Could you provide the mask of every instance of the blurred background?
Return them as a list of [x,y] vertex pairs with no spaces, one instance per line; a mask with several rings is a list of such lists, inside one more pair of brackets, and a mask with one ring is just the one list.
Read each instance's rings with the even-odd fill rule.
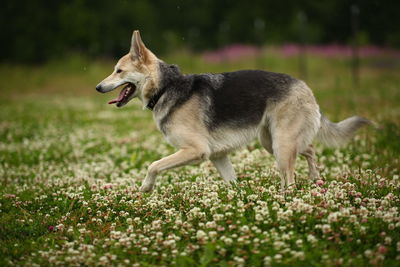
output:
[[[172,0],[168,1],[154,0],[118,0],[114,1],[100,0],[53,0],[17,1],[5,0],[0,11],[0,39],[1,45],[0,60],[3,64],[3,75],[10,78],[9,68],[16,65],[38,67],[46,64],[59,65],[66,71],[73,69],[86,72],[94,60],[105,63],[113,61],[128,52],[131,35],[134,29],[139,29],[146,44],[159,57],[173,60],[184,65],[184,71],[217,71],[221,68],[207,68],[202,66],[224,63],[223,71],[239,67],[262,68],[289,73],[307,80],[313,72],[309,57],[332,58],[347,58],[354,86],[359,86],[360,78],[360,60],[367,58],[374,58],[372,66],[386,68],[397,68],[400,57],[400,24],[396,13],[400,10],[400,2],[393,0],[380,1],[376,0],[336,0],[316,1],[310,0],[288,1],[200,0]],[[280,56],[284,58],[296,58],[295,68],[281,67],[277,70],[273,60],[266,60],[271,56]],[[249,66],[235,66],[232,62],[254,60]],[[197,60],[203,60],[203,65],[199,68]]]
[[157,54],[162,55],[184,48],[197,52],[216,49],[232,44],[251,44],[257,46],[292,43],[303,44],[335,44],[350,45],[356,42],[359,46],[376,45],[383,47],[400,47],[400,34],[397,14],[400,7],[399,1],[361,0],[357,1],[343,0],[327,0],[323,1],[303,0],[296,1],[234,0],[171,0],[167,1],[157,0],[118,0],[114,1],[100,0],[57,0],[15,1],[5,0],[0,11],[1,42],[2,50],[0,56],[1,61],[29,63],[40,63],[53,59],[58,59],[72,53],[80,53],[90,57],[118,57],[127,51],[127,47],[133,29],[140,29],[144,40]]

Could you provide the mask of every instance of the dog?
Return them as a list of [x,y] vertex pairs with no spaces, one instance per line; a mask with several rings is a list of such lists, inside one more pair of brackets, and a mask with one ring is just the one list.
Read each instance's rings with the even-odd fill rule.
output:
[[159,59],[145,46],[138,31],[134,31],[132,37],[130,51],[117,62],[113,72],[96,86],[97,91],[105,93],[123,86],[119,96],[108,103],[121,107],[137,96],[142,101],[143,107],[152,111],[155,122],[167,141],[179,150],[175,153],[150,164],[147,174],[140,188],[143,193],[153,190],[157,175],[166,170],[189,164],[194,164],[210,159],[225,182],[231,183],[236,181],[236,174],[228,157],[229,153],[247,144],[258,137],[262,146],[275,157],[281,177],[281,188],[294,185],[294,166],[297,155],[303,155],[308,163],[310,179],[320,179],[312,142],[316,138],[329,146],[340,146],[352,137],[357,129],[371,123],[367,119],[357,116],[350,117],[338,123],[333,123],[323,116],[311,90],[304,82],[285,74],[256,70],[244,70],[214,74],[182,74],[178,66],[165,63]]

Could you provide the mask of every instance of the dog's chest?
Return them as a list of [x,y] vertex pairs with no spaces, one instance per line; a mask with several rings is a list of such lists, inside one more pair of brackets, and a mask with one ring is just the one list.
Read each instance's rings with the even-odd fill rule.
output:
[[164,100],[166,99],[161,99],[160,103],[158,104],[157,105],[153,111],[153,118],[159,131],[161,131],[165,137],[168,135],[168,124],[171,118],[173,106],[172,104]]
[[167,112],[161,113],[163,112],[158,112],[160,113],[153,113],[153,117],[155,122],[158,129],[163,135],[166,141],[171,145],[175,147],[179,147],[179,145],[177,142],[176,137],[172,134],[173,130],[173,129],[170,128],[174,126],[169,123],[168,123],[170,117]]
[[165,136],[166,134],[166,125],[168,116],[168,112],[164,110],[160,110],[162,111],[154,112],[153,113],[153,118],[159,131],[161,131]]

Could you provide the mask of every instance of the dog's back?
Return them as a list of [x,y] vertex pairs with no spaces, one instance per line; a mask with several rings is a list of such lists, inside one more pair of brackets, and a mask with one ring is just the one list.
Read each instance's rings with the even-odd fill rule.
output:
[[212,129],[222,126],[241,128],[259,124],[265,111],[267,104],[279,101],[289,93],[290,87],[296,80],[288,75],[284,74],[269,72],[258,70],[244,70],[234,72],[222,73],[222,82],[219,82],[218,87],[210,86],[215,90],[210,90],[212,102],[211,109],[211,122],[209,126]]

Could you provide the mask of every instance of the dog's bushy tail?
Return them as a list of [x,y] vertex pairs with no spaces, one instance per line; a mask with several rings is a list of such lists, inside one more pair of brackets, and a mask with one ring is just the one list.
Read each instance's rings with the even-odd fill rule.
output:
[[353,137],[358,129],[364,126],[374,124],[369,120],[363,117],[355,116],[351,117],[337,123],[330,122],[325,116],[321,115],[321,127],[317,135],[317,139],[327,146],[332,147],[338,147],[343,145]]

